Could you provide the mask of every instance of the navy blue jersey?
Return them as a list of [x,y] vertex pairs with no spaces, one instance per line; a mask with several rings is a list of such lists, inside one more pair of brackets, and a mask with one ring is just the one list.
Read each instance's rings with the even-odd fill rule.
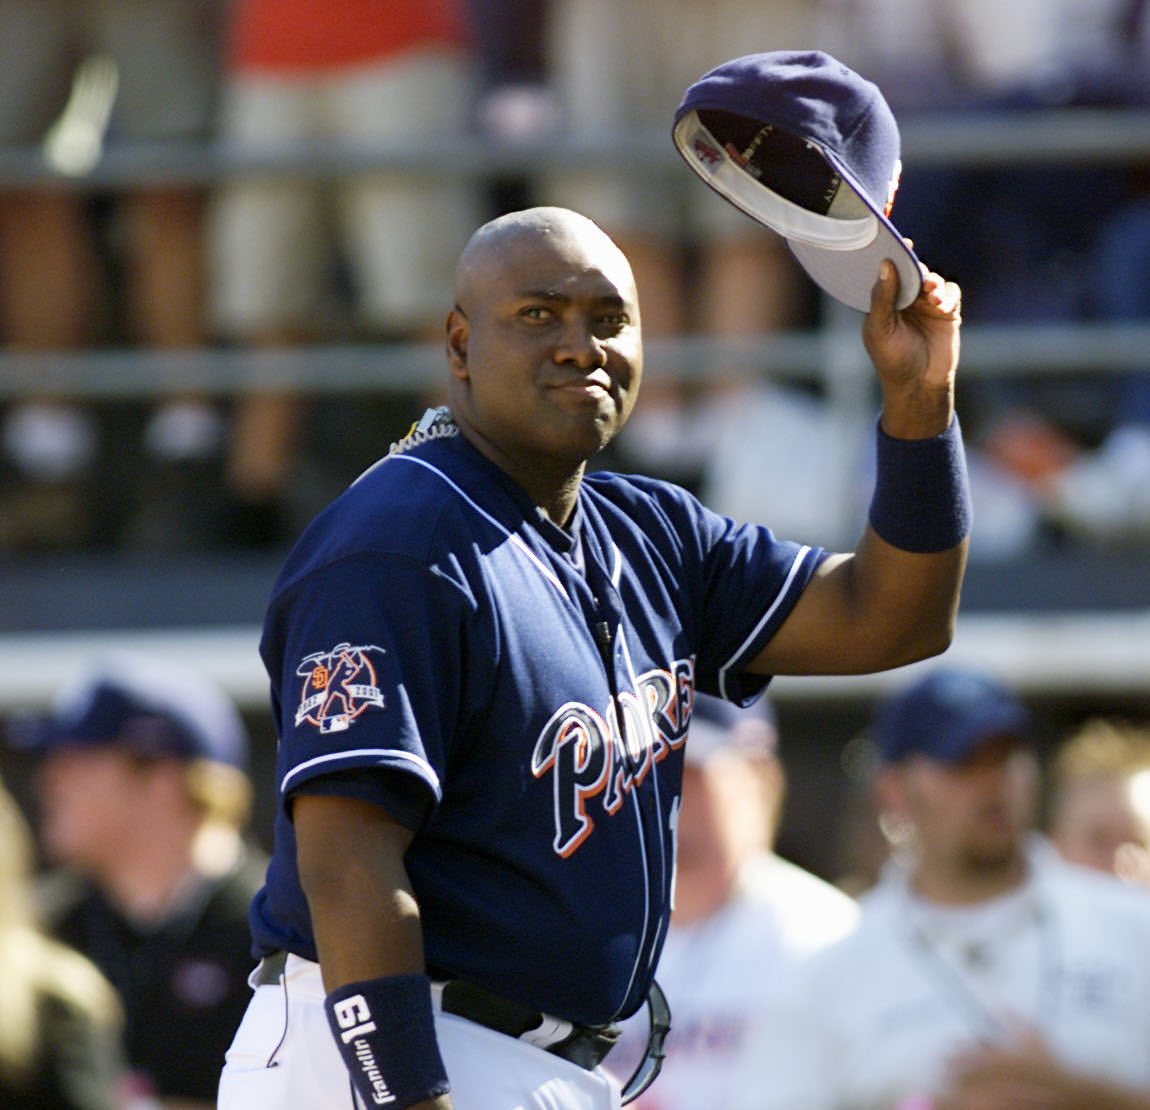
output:
[[252,913],[257,955],[279,947],[316,960],[314,938],[299,881],[287,802],[296,791],[376,791],[379,802],[416,831],[406,862],[420,908],[428,969],[433,978],[461,977],[529,1006],[581,1022],[602,1023],[636,1010],[645,998],[669,917],[682,752],[695,687],[744,703],[760,693],[767,680],[742,673],[787,616],[823,556],[815,549],[777,541],[766,528],[736,526],[670,483],[606,473],[585,476],[571,528],[555,527],[508,477],[459,437],[428,442],[382,460],[313,521],[288,559],[272,595],[261,645],[278,723],[279,810],[273,859]]

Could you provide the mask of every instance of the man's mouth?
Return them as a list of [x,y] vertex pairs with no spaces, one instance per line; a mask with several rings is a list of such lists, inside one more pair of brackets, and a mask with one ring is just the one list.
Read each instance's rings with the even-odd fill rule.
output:
[[612,383],[609,375],[604,371],[599,370],[586,375],[573,376],[556,381],[553,387],[560,390],[584,393],[595,396],[610,396],[612,389]]

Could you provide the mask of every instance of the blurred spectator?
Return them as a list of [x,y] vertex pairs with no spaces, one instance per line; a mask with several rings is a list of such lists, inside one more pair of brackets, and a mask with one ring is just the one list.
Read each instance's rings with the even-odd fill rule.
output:
[[95,967],[80,954],[43,934],[35,920],[32,882],[33,846],[30,830],[12,795],[0,784],[0,974],[4,980],[0,996],[0,1106],[19,1110],[117,1110],[119,1094],[121,1013],[114,991]]
[[[1010,111],[1040,111],[1058,108],[1145,103],[1146,75],[1128,65],[1129,45],[1122,16],[1129,0],[1025,0],[1007,5],[988,0],[971,0],[958,6],[938,0],[823,0],[820,33],[830,51],[880,84],[900,119],[925,109],[977,117]],[[963,286],[966,316],[982,321],[1062,321],[1083,316],[1090,283],[1084,262],[1101,220],[1124,195],[1123,173],[1117,166],[1060,164],[918,168],[908,164],[898,201],[900,225],[926,262]],[[1036,279],[1041,283],[1042,297],[1025,295]]]
[[1060,744],[1051,764],[1048,828],[1053,843],[1063,857],[1073,863],[1118,875],[1127,880],[1150,885],[1150,729],[1101,717],[1086,721]]
[[[332,264],[343,264],[354,289],[357,335],[396,340],[437,339],[442,333],[441,293],[451,283],[455,258],[475,222],[478,191],[462,174],[445,170],[430,176],[383,170],[350,173],[331,184],[290,175],[253,173],[231,180],[220,192],[212,224],[213,320],[221,337],[251,348],[283,348],[340,334],[340,275]],[[344,0],[235,0],[225,74],[223,139],[239,157],[296,155],[310,146],[355,157],[429,143],[440,147],[465,133],[474,86],[473,51],[469,45],[463,0]],[[224,522],[224,543],[263,547],[286,539],[302,411],[301,397],[286,389],[258,388],[239,400],[225,477],[229,502]]]
[[[776,986],[784,967],[845,934],[854,922],[858,911],[852,899],[772,851],[785,791],[785,773],[776,753],[777,729],[769,704],[762,702],[746,709],[697,693],[687,742],[676,858],[675,907],[657,975],[673,1014],[663,1070],[657,1082],[634,1104],[647,1110],[672,1110],[731,1105],[731,1066],[744,1046],[746,1032]],[[642,1055],[648,1027],[642,1013],[623,1024],[623,1034],[607,1064],[623,1082]]]
[[[534,139],[554,132],[560,116],[556,96],[549,83],[546,50],[547,19],[550,0],[468,0],[471,25],[474,31],[480,82],[472,120],[493,142],[506,143]],[[529,207],[535,203],[533,184],[527,175],[510,175],[494,180],[487,204],[492,216]]]
[[[0,197],[0,342],[17,351],[47,352],[76,349],[108,338],[109,320],[99,329],[99,310],[114,318],[122,307],[128,342],[155,348],[184,348],[202,344],[202,189],[177,183],[145,182],[116,196],[113,245],[99,241],[93,191],[75,184],[98,160],[105,141],[155,144],[206,139],[211,131],[218,74],[219,17],[224,0],[0,0],[0,145],[42,146],[47,165],[61,174],[59,186],[8,187]],[[7,408],[2,429],[2,462],[9,491],[0,506],[0,547],[22,549],[85,542],[96,527],[91,467],[101,445],[92,412],[62,399],[30,397]],[[182,397],[156,407],[144,437],[151,459],[178,464],[210,455],[219,441],[219,417],[205,403]],[[111,303],[105,290],[123,285],[123,305]],[[100,271],[112,265],[114,282]]]
[[466,0],[469,20],[474,36],[482,95],[478,116],[491,132],[511,137],[523,134],[532,117],[528,115],[521,120],[515,107],[509,107],[506,116],[501,113],[498,98],[504,92],[523,91],[546,102],[549,98],[545,44],[549,0]]
[[[1128,374],[1115,385],[1099,383],[1098,391],[1108,398],[1107,420],[1101,444],[1076,444],[1064,464],[1035,481],[1045,513],[1073,536],[1110,545],[1150,540],[1150,368]],[[1150,198],[1143,184],[1142,192],[1120,205],[1099,230],[1088,271],[1094,292],[1092,316],[1101,321],[1150,323]]]
[[43,881],[43,913],[55,935],[91,957],[118,990],[126,1013],[125,1052],[137,1098],[151,1096],[172,1107],[213,1106],[222,1058],[251,995],[246,980],[252,964],[247,908],[263,877],[263,861],[243,836],[252,794],[246,771],[247,737],[236,708],[216,686],[174,664],[125,654],[106,657],[63,689],[47,718],[24,722],[13,738],[38,752],[39,834],[47,861],[57,867]]
[[[808,324],[813,287],[780,238],[716,195],[685,168],[646,167],[639,156],[619,158],[617,167],[567,168],[539,179],[539,202],[571,207],[591,217],[613,236],[630,259],[637,279],[645,335],[655,338],[691,334],[736,337]],[[669,135],[673,114],[689,85],[719,64],[748,53],[812,46],[815,5],[806,0],[641,0],[552,0],[549,27],[549,73],[562,111],[565,134],[575,143],[602,143],[628,134]],[[693,487],[714,438],[712,425],[698,418],[695,387],[678,388],[652,379],[645,384],[644,403],[617,446],[639,465]],[[737,382],[738,374],[713,364],[703,378],[703,392],[709,392],[720,378]]]
[[[651,177],[633,162],[620,165],[617,172],[597,167],[586,172],[565,171],[546,183],[545,203],[567,204],[605,226],[633,261],[643,302],[645,331],[654,336],[696,331],[724,334],[758,332],[797,320],[801,272],[790,258],[781,239],[711,193],[690,174]],[[668,132],[674,111],[688,86],[710,69],[740,55],[767,49],[801,49],[811,46],[813,23],[812,4],[787,0],[723,0],[702,6],[693,0],[636,0],[622,7],[607,0],[551,0],[549,71],[560,101],[567,133],[576,140],[604,141],[629,132]],[[698,270],[688,279],[686,251],[699,250]]]
[[[467,0],[466,6],[474,44],[477,85],[468,120],[474,132],[497,146],[536,141],[542,136],[554,134],[560,118],[557,98],[549,81],[546,41],[550,0]],[[487,177],[481,200],[484,218],[531,207],[537,203],[533,174],[513,170]]]
[[[1023,160],[1015,164],[917,166],[911,157],[900,189],[897,219],[923,259],[963,286],[965,318],[976,323],[1066,323],[1096,317],[1111,319],[1145,318],[1145,236],[1131,231],[1131,174],[1120,162]],[[1150,66],[1139,44],[1142,0],[1028,0],[1008,5],[986,0],[951,5],[938,0],[823,0],[820,34],[831,50],[878,82],[902,120],[933,112],[976,119],[1054,109],[1140,107],[1150,104]],[[964,392],[973,499],[981,524],[971,558],[1017,556],[1045,537],[1067,534],[1094,542],[1150,536],[1150,433],[1131,409],[1135,392],[1122,396],[1110,379],[1093,374],[1086,378],[991,379],[971,383]],[[1088,451],[1114,424],[1116,433],[1096,455]],[[1140,407],[1150,410],[1150,387],[1141,387]]]
[[[740,521],[764,520],[779,535],[801,535],[829,550],[850,550],[863,529],[873,476],[874,410],[870,407],[832,408],[824,399],[790,386],[761,381],[712,400],[703,406],[708,419],[699,421],[711,431],[711,444],[702,471],[699,495],[710,508]],[[763,480],[767,474],[786,474],[786,482]]]
[[1021,1110],[1038,1106],[1092,1109],[1150,1107],[1150,899],[1112,878],[1063,863],[1031,830],[1038,785],[1038,763],[1029,745],[1031,722],[1025,706],[996,681],[976,671],[934,669],[878,706],[870,732],[881,759],[874,784],[898,846],[878,885],[862,897],[859,925],[849,936],[800,963],[751,1037],[736,1077],[732,1110],[880,1106],[911,1110]]
[[[1081,393],[1086,420],[1059,411],[1043,421],[1032,416],[1033,436],[1039,443],[1061,445],[1052,465],[1029,471],[1024,462],[1035,453],[1012,452],[1009,462],[1025,461],[1014,469],[1034,489],[1044,518],[1073,538],[1108,546],[1145,542],[1150,536],[1150,369],[1111,376],[1092,376]],[[1086,295],[1085,316],[1099,322],[1133,323],[1150,321],[1150,207],[1145,164],[1125,168],[1119,201],[1091,225],[1091,242],[1081,270]],[[1102,89],[1110,89],[1115,103],[1150,106],[1150,7],[1141,0],[1126,0],[1114,8],[1112,58]],[[1012,420],[995,442],[1001,452],[1018,422]]]

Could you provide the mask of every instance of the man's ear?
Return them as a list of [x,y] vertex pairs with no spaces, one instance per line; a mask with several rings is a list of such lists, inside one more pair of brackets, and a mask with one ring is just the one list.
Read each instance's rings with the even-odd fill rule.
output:
[[905,809],[902,769],[898,764],[884,764],[875,770],[870,786],[875,806],[881,812],[895,811],[902,813]]
[[464,380],[468,379],[467,350],[469,334],[469,321],[461,309],[456,305],[449,313],[446,323],[446,347],[450,371],[457,379]]
[[874,804],[879,826],[892,850],[907,847],[915,839],[915,826],[908,809],[906,793],[906,768],[899,764],[881,766],[875,773],[871,785]]

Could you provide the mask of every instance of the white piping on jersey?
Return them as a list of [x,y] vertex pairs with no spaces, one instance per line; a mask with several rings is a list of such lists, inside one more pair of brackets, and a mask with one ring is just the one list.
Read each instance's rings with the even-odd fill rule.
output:
[[[640,958],[643,952],[654,953],[658,947],[658,932],[649,945],[645,943],[650,922],[651,888],[651,871],[647,838],[644,829],[640,793],[637,788],[630,791],[644,860],[648,865],[643,868],[644,890],[643,925],[635,962],[623,997],[624,1001],[629,997],[636,977],[640,970]],[[637,679],[624,628],[619,628],[619,642],[632,690],[638,693],[641,688]],[[655,749],[653,745],[647,747],[650,761],[651,788],[655,794],[655,809],[660,812],[658,764],[654,760]],[[664,840],[663,823],[661,819],[656,822],[659,836],[659,868],[660,882],[665,883],[666,845]],[[624,711],[622,704],[617,705],[620,734],[619,741],[625,757],[630,762],[623,723]],[[644,713],[643,718],[648,729],[653,732],[655,726],[648,713]],[[656,925],[657,931],[662,929],[662,918]],[[616,567],[621,567],[621,558]],[[650,734],[646,739],[654,740]],[[614,551],[619,555],[617,546]]]
[[440,478],[470,506],[486,520],[501,532],[527,556],[550,582],[569,601],[569,596],[562,582],[548,566],[531,550],[520,536],[512,532],[478,504],[457,485],[454,481],[438,468],[422,459],[408,455],[397,455],[390,458],[395,462],[405,462],[417,464],[427,469]]
[[729,693],[726,686],[728,672],[765,625],[771,620],[777,610],[789,593],[790,588],[800,568],[813,549],[804,544],[797,553],[784,583],[771,604],[749,634],[729,658],[719,669],[719,682],[722,695],[726,698]]
[[610,572],[610,580],[617,590],[621,580],[623,562],[622,554],[617,544],[612,541],[612,548],[614,555],[614,563]]
[[[643,915],[643,924],[635,960],[626,989],[620,1002],[620,1006],[629,997],[637,975],[642,954],[647,949],[645,943],[650,922],[650,906],[651,900],[649,867],[643,867],[643,890],[644,894]],[[631,793],[636,826],[643,852],[644,860],[647,856],[647,839],[643,826],[642,810],[638,791],[632,789]]]
[[408,762],[414,765],[419,774],[432,788],[437,802],[442,796],[442,787],[438,776],[433,767],[422,757],[397,749],[358,749],[331,753],[316,757],[299,764],[286,774],[280,785],[281,796],[286,796],[289,783],[302,772],[325,763],[363,756],[376,756],[383,757],[388,761]]

